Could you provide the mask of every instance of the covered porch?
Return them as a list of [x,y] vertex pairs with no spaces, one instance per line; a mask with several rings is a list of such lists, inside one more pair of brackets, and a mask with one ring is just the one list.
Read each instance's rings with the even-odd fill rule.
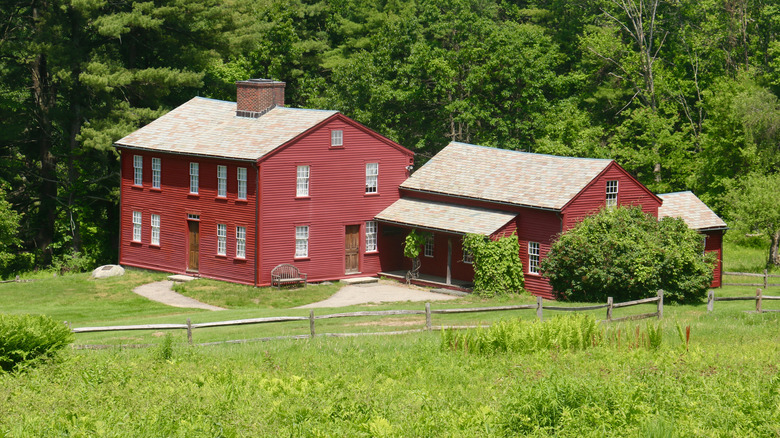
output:
[[[468,291],[472,290],[474,270],[470,260],[466,260],[462,242],[463,235],[470,234],[493,235],[515,219],[516,213],[413,198],[402,198],[376,216],[376,220],[387,226],[406,230],[404,234],[413,229],[430,232],[430,238],[420,256],[421,266],[418,277],[412,283],[426,286]],[[388,266],[380,275],[405,281],[408,259],[404,259],[399,266]]]

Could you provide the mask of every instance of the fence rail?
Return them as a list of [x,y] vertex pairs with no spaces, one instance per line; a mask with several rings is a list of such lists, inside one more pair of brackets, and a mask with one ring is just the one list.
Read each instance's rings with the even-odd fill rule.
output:
[[763,295],[762,289],[757,289],[755,296],[724,297],[715,297],[715,290],[709,290],[708,293],[707,308],[708,312],[712,312],[714,309],[714,301],[755,301],[756,313],[776,312],[780,312],[780,309],[763,309],[763,300],[780,300],[780,296],[775,296]]
[[[153,324],[72,328],[72,333],[87,333],[138,330],[186,330],[189,344],[193,345],[193,330],[217,327],[298,321],[309,320],[309,334],[271,337],[213,342],[196,344],[200,346],[230,343],[239,343],[285,339],[295,339],[312,338],[316,336],[341,337],[376,335],[405,334],[426,331],[452,329],[472,328],[477,326],[432,325],[432,315],[436,315],[522,310],[535,310],[539,320],[543,321],[543,311],[586,311],[607,309],[606,318],[600,322],[614,322],[656,317],[660,320],[663,316],[663,291],[659,290],[656,297],[613,304],[613,298],[609,297],[606,304],[576,307],[554,306],[544,306],[542,297],[537,297],[536,304],[472,308],[442,309],[431,309],[431,303],[425,303],[425,310],[399,310],[365,311],[319,315],[315,315],[314,310],[310,310],[309,316],[282,316],[199,323],[193,324],[188,317],[186,324]],[[425,315],[425,328],[395,331],[364,333],[316,333],[316,321],[337,318],[376,316],[390,316],[393,315]],[[656,303],[657,308],[656,312],[634,315],[618,318],[612,318],[613,309],[650,303]],[[106,348],[112,347],[107,345],[79,345],[73,347],[83,349]],[[130,346],[136,348],[149,346],[144,344],[138,344]]]
[[763,283],[723,283],[723,285],[728,286],[754,286],[759,287],[763,286],[764,289],[771,287],[780,287],[780,283],[769,283],[769,278],[780,278],[780,275],[774,274],[769,274],[768,269],[764,269],[764,273],[754,273],[732,272],[723,272],[724,275],[732,276],[751,277],[759,277],[763,278]]

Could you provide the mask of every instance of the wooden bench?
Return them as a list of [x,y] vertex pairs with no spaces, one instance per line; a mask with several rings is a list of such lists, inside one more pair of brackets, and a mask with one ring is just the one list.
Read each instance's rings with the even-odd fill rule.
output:
[[272,269],[271,273],[272,279],[272,286],[280,287],[286,284],[294,284],[303,283],[305,288],[307,284],[307,274],[301,273],[296,266],[289,264],[281,264]]

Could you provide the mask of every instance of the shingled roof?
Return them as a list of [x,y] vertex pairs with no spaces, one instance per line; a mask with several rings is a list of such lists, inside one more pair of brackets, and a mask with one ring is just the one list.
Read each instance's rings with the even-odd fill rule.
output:
[[402,188],[417,191],[439,193],[454,196],[486,200],[508,204],[548,209],[559,210],[582,190],[613,161],[608,159],[573,158],[513,151],[456,142],[452,142],[402,184]]
[[656,195],[663,200],[663,204],[658,208],[658,215],[659,219],[666,217],[677,217],[683,219],[690,228],[700,231],[715,230],[723,230],[728,228],[726,223],[719,217],[696,196],[689,191],[661,194]]
[[470,233],[490,235],[506,224],[515,217],[517,213],[513,213],[451,204],[441,203],[417,199],[401,198],[377,215],[376,219],[385,222],[406,226],[416,227],[433,230],[440,230],[464,234]]
[[276,107],[257,118],[236,117],[236,103],[199,97],[195,97],[156,120],[116,142],[120,146],[165,152],[248,160],[256,160],[339,112],[333,111]]

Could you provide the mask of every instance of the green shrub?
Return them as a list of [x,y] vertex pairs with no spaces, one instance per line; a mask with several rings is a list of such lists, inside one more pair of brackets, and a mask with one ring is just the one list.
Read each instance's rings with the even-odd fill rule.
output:
[[501,321],[486,329],[481,327],[465,331],[460,331],[453,329],[442,330],[442,348],[446,350],[461,350],[467,353],[480,354],[492,354],[504,352],[511,352],[530,353],[538,351],[554,349],[559,350],[581,350],[600,343],[602,332],[598,329],[595,319],[591,316],[582,314],[555,318],[545,323],[535,321],[529,322],[518,319]]
[[0,314],[0,370],[7,372],[12,372],[37,361],[53,357],[64,347],[73,341],[73,335],[67,326],[43,315],[18,315]]
[[605,209],[585,219],[575,227],[559,236],[541,265],[542,272],[550,281],[559,298],[577,301],[603,302],[610,296],[618,301],[644,298],[654,296],[659,288],[665,290],[665,300],[676,302],[697,302],[705,297],[707,288],[712,280],[714,264],[711,255],[703,256],[703,239],[697,232],[688,228],[681,219],[668,218],[658,221],[637,207]]
[[489,297],[514,293],[518,293],[523,289],[524,283],[522,264],[519,257],[520,248],[517,236],[513,234],[493,240],[477,234],[469,234],[463,237],[463,248],[473,253],[474,279],[474,293],[480,296]]

